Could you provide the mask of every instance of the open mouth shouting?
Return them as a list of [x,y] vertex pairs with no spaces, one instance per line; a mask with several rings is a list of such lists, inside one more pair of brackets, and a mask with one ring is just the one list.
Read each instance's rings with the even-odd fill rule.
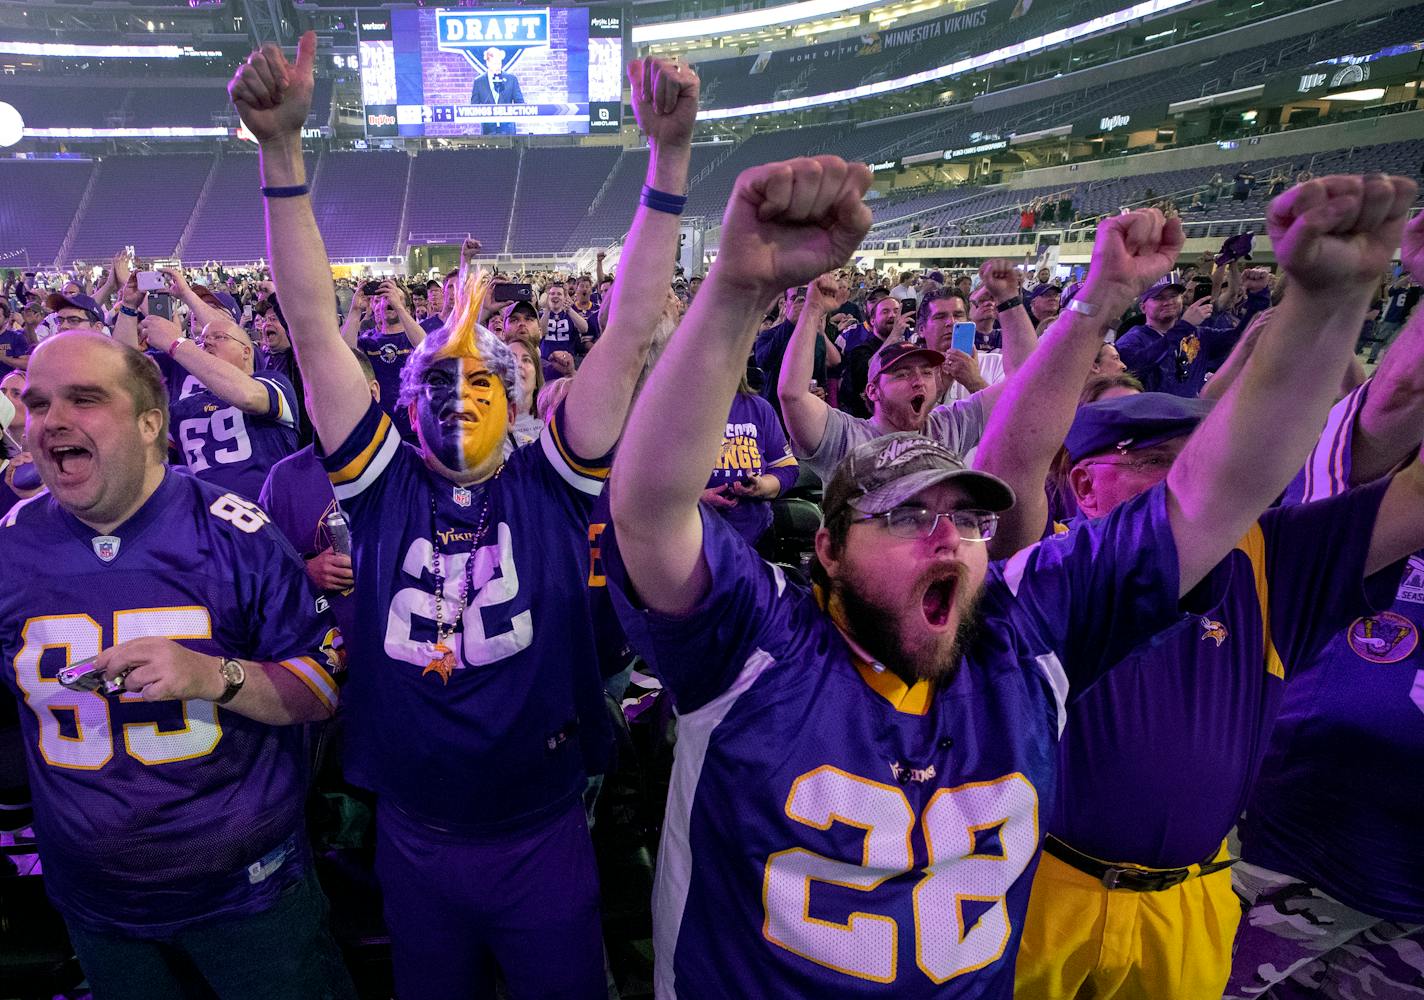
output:
[[46,445],[44,453],[55,473],[56,484],[62,487],[77,484],[87,479],[92,469],[94,455],[91,450],[81,445],[73,444]]
[[932,630],[943,631],[948,629],[955,605],[959,581],[959,574],[957,570],[949,569],[940,571],[931,577],[925,585],[921,599],[921,608],[926,622]]
[[928,401],[928,397],[924,394],[916,394],[910,400],[910,405],[913,412],[916,417],[923,415],[925,407]]

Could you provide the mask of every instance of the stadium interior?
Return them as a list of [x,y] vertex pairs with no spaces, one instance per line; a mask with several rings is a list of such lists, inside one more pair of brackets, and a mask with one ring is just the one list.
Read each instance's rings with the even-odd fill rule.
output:
[[[1242,233],[1255,235],[1254,262],[1274,263],[1265,223],[1268,201],[1302,177],[1352,172],[1424,176],[1424,4],[1401,0],[630,0],[582,5],[560,0],[618,40],[622,59],[671,55],[697,68],[702,90],[682,232],[698,249],[679,261],[687,277],[705,273],[718,252],[722,210],[744,168],[801,155],[832,154],[870,165],[873,226],[854,258],[861,268],[972,270],[993,257],[1072,270],[1088,264],[1099,221],[1142,206],[1168,207],[1180,216],[1192,260]],[[0,275],[91,271],[124,249],[156,265],[252,267],[268,256],[257,150],[227,97],[234,68],[264,41],[291,47],[306,29],[318,32],[317,90],[303,136],[316,220],[338,276],[440,275],[459,262],[462,240],[477,238],[488,264],[505,271],[587,273],[617,266],[651,153],[636,124],[626,85],[599,123],[586,93],[574,128],[507,135],[486,124],[435,134],[438,120],[373,97],[368,47],[394,34],[401,88],[400,25],[440,5],[353,4],[347,0],[185,0],[181,2],[0,0]],[[609,966],[623,998],[652,997],[648,857],[626,857],[609,847],[622,830],[655,828],[647,803],[661,804],[666,776],[606,804],[611,819],[593,831],[603,869]],[[37,880],[0,876],[0,998],[83,997],[78,968]],[[367,861],[333,851],[322,864],[335,932],[364,997],[390,996],[387,943]],[[335,799],[310,805],[314,824],[342,828]],[[33,849],[10,838],[2,849],[21,867]],[[666,747],[638,746],[647,757],[666,756]],[[818,517],[790,507],[778,519]]]

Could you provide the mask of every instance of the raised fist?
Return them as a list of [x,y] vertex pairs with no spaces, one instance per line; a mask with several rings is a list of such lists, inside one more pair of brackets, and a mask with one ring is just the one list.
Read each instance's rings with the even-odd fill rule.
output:
[[1008,300],[1018,294],[1020,289],[1017,270],[1012,261],[1005,259],[991,259],[984,262],[979,272],[982,285],[987,288],[995,304]]
[[863,163],[848,164],[837,156],[817,156],[764,165],[744,171],[738,178],[724,215],[721,247],[714,268],[724,280],[759,294],[804,283],[847,262],[870,227],[871,212],[861,199],[871,183],[871,173]]
[[1311,180],[1295,186],[1269,203],[1267,223],[1275,255],[1294,284],[1318,296],[1363,289],[1375,282],[1378,274],[1390,264],[1395,248],[1400,246],[1405,219],[1418,190],[1416,184],[1407,178],[1378,175],[1352,176],[1337,175]]
[[1176,217],[1166,218],[1157,209],[1147,208],[1105,218],[1098,223],[1090,270],[1081,296],[1085,302],[1105,305],[1105,315],[1121,311],[1157,280],[1173,268],[1182,249],[1184,238],[1180,222]]
[[310,110],[314,83],[315,31],[308,31],[299,39],[296,64],[290,64],[279,47],[270,42],[254,53],[239,67],[228,86],[229,95],[243,122],[260,144],[281,138],[298,137]]
[[823,312],[828,312],[836,307],[838,294],[837,277],[832,273],[819,275],[808,287],[806,306],[818,309]]
[[628,64],[627,70],[635,116],[641,129],[656,146],[690,145],[697,113],[700,82],[695,71],[673,59],[649,58],[634,60]]

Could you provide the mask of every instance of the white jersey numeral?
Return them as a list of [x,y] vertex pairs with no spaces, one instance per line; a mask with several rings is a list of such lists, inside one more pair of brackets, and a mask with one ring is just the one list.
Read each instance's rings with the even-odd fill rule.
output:
[[[897,941],[902,925],[892,916],[873,912],[872,892],[914,867],[914,812],[901,787],[863,778],[827,765],[803,774],[794,782],[784,810],[793,821],[824,831],[837,822],[864,830],[860,863],[837,860],[797,847],[771,854],[764,867],[765,939],[814,963],[855,978],[892,984],[899,974]],[[1022,774],[1014,773],[997,779],[937,790],[919,817],[928,850],[928,865],[912,893],[916,964],[922,974],[938,984],[991,964],[1002,956],[1012,931],[1005,896],[1036,854],[1039,840],[1036,791]],[[810,916],[811,883],[822,882],[867,893],[866,903],[841,922]],[[974,903],[972,918],[966,921],[964,903]]]
[[[179,425],[178,436],[185,458],[185,464],[195,473],[205,471],[215,465],[236,464],[252,457],[252,448],[242,411],[235,407],[226,407],[207,416],[183,420]],[[209,444],[214,445],[210,462],[205,452]]]
[[[528,648],[533,642],[532,611],[526,610],[509,617],[508,627],[497,631],[487,630],[486,621],[499,622],[500,616],[492,612],[516,598],[520,588],[509,526],[502,522],[496,526],[497,542],[470,552],[442,556],[441,612],[447,622],[458,610],[467,569],[469,574],[468,604],[461,619],[459,659],[463,666],[478,666],[497,662]],[[412,622],[418,618],[433,624],[436,620],[435,593],[422,587],[405,587],[394,596],[389,608],[384,650],[393,659],[423,666],[432,660],[432,641],[413,638]],[[418,538],[410,545],[401,570],[415,579],[434,574],[434,549],[429,539]]]
[[[32,617],[21,628],[22,645],[14,660],[17,683],[39,724],[38,750],[50,766],[82,770],[99,770],[112,759],[115,747],[110,718],[110,700],[101,694],[65,689],[55,678],[41,676],[41,662],[47,650],[63,650],[62,662],[69,664],[94,657],[104,648],[102,627],[87,614],[72,614]],[[184,723],[182,730],[163,729],[155,722],[125,723],[121,729],[126,753],[144,765],[161,765],[211,754],[222,737],[215,704],[194,699],[179,703]],[[112,629],[115,644],[146,636],[179,639],[211,638],[211,624],[208,611],[200,606],[115,611]],[[121,702],[143,702],[141,695],[123,694]]]

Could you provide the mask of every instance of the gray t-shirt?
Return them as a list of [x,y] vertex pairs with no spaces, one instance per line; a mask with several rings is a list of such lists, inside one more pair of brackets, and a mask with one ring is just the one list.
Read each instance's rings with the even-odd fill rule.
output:
[[[837,465],[854,447],[882,436],[869,419],[857,417],[833,408],[829,410],[824,434],[818,447],[809,455],[792,446],[797,458],[803,461],[824,481],[828,481]],[[923,434],[962,456],[975,448],[984,430],[986,416],[979,392],[967,399],[937,406],[930,412]]]

